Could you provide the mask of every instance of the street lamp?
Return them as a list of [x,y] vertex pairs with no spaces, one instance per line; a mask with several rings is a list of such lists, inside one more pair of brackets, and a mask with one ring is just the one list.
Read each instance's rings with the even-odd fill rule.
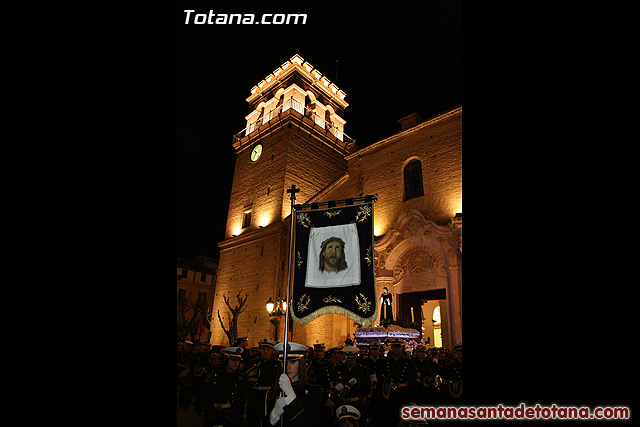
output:
[[279,306],[276,305],[270,297],[266,303],[266,308],[268,312],[271,317],[270,321],[274,326],[274,340],[278,341],[277,340],[278,334],[278,327],[280,323],[280,317],[283,313]]
[[267,311],[271,314],[274,310],[275,306],[275,304],[270,297],[266,304],[266,307]]

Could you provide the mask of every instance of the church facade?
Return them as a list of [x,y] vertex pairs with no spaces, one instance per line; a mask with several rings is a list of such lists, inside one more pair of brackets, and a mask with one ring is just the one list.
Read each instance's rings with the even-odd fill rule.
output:
[[[374,204],[374,254],[376,291],[379,296],[385,286],[392,295],[394,316],[403,324],[422,323],[423,338],[429,337],[430,345],[451,347],[462,340],[461,305],[462,273],[462,108],[458,107],[427,120],[411,115],[400,120],[402,131],[360,149],[345,132],[344,110],[348,107],[345,93],[300,56],[295,55],[251,89],[247,127],[234,137],[233,146],[237,155],[224,240],[219,243],[220,255],[212,315],[212,344],[225,345],[230,344],[219,322],[227,329],[232,316],[224,298],[228,298],[230,306],[238,305],[236,297],[247,297],[244,309],[236,318],[238,336],[247,335],[251,347],[264,337],[283,339],[284,317],[271,316],[266,307],[268,300],[279,306],[286,296],[291,195],[285,191],[294,185],[301,190],[295,195],[298,204],[339,200],[377,194],[378,200]],[[308,345],[323,343],[329,348],[352,338],[357,325],[339,314],[325,314],[301,327],[290,322],[291,340]]]

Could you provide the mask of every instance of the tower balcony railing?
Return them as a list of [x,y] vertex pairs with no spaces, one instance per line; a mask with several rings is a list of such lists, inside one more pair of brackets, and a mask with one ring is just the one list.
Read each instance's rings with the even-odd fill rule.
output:
[[284,112],[291,109],[310,119],[316,124],[330,133],[349,147],[355,145],[355,139],[350,137],[330,121],[325,120],[321,116],[311,109],[292,98],[288,99],[290,100],[285,101],[266,113],[237,133],[233,137],[234,143],[249,135],[268,123],[274,118],[278,117]]

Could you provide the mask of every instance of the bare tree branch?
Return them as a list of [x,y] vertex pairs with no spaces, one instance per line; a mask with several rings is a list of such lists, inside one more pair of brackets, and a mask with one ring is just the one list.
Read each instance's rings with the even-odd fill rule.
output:
[[[222,320],[220,314],[219,309],[217,312],[218,319],[221,326],[223,330],[227,336],[231,344],[231,335],[230,331],[225,328]],[[230,324],[230,328],[231,330],[231,326]]]
[[229,317],[229,330],[225,329],[223,325],[220,316],[219,309],[218,312],[218,318],[221,325],[223,329],[229,340],[229,345],[233,345],[233,344],[237,338],[237,324],[239,315],[243,312],[246,307],[246,303],[248,298],[248,292],[246,292],[244,297],[245,298],[241,297],[242,290],[240,290],[236,296],[238,303],[235,307],[231,308],[230,298],[223,293],[223,299],[228,308],[230,312]]

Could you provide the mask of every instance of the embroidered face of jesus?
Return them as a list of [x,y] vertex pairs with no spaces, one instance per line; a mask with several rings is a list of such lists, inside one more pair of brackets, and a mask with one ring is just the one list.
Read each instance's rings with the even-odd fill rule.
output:
[[321,272],[332,272],[336,273],[347,268],[348,267],[345,258],[344,249],[345,243],[341,238],[333,236],[322,242],[321,246],[321,250],[319,258],[319,268]]

